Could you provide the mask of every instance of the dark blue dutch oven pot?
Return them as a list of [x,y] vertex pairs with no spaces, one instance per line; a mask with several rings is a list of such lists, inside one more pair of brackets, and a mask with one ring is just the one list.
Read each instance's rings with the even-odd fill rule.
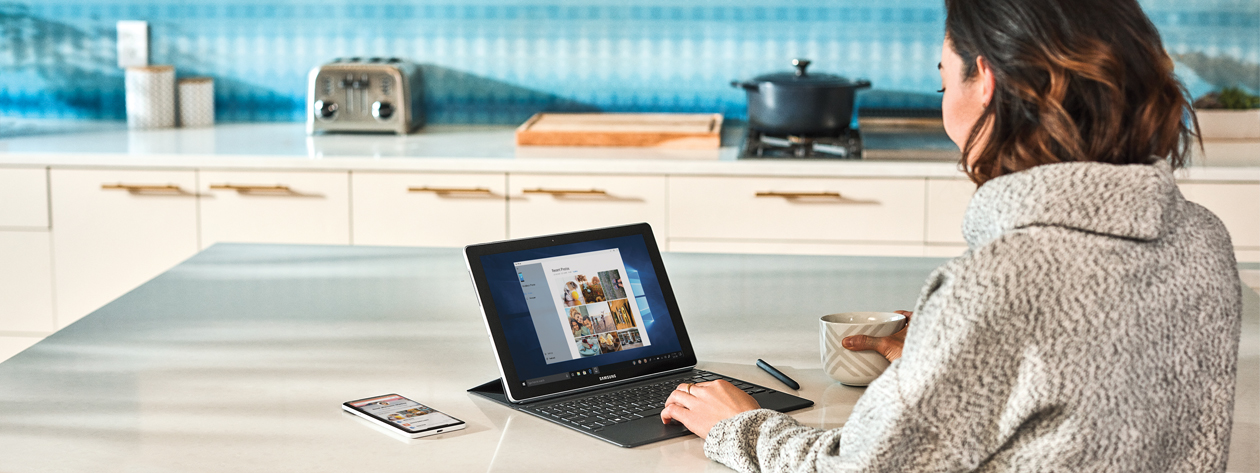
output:
[[865,80],[851,81],[843,77],[829,74],[809,74],[806,70],[811,61],[804,59],[794,59],[795,72],[776,73],[759,76],[749,81],[734,81],[730,85],[747,90],[749,128],[773,135],[814,136],[835,136],[845,132],[852,122],[856,90],[872,86],[870,82]]

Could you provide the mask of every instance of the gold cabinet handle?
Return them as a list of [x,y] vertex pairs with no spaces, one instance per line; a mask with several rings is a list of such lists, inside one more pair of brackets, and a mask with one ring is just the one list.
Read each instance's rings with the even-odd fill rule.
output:
[[275,185],[271,186],[251,185],[219,184],[212,184],[208,187],[213,190],[234,190],[240,193],[262,192],[279,193],[293,193],[292,189],[286,185]]
[[524,189],[522,192],[526,194],[534,194],[567,195],[608,195],[607,191],[599,189],[578,190],[568,189],[554,189],[537,188],[533,189]]
[[494,193],[489,189],[480,187],[472,188],[448,188],[424,186],[422,187],[408,187],[408,192],[418,193],[425,192],[439,194],[478,194],[491,195]]
[[125,184],[120,182],[111,184],[102,184],[101,190],[125,190],[132,194],[147,193],[178,194],[182,194],[186,193],[180,186],[172,184],[161,185],[145,184]]
[[842,197],[840,193],[836,192],[789,192],[767,191],[765,192],[758,192],[754,195],[757,197],[778,197],[787,199],[806,198],[827,198],[838,199]]

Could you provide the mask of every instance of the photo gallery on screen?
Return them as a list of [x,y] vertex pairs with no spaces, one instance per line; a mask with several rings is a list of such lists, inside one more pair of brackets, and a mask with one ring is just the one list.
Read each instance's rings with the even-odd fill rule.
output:
[[580,355],[586,357],[630,349],[644,347],[643,341],[636,323],[633,310],[625,291],[624,283],[619,270],[601,271],[590,277],[581,274],[575,275],[563,285],[562,299],[568,312],[568,322]]

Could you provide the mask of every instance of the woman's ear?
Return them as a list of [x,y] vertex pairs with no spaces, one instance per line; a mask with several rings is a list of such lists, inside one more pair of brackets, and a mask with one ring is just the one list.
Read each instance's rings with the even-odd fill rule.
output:
[[980,82],[982,88],[981,93],[983,100],[983,105],[986,109],[991,102],[996,88],[994,73],[989,63],[985,57],[981,56],[976,56],[977,74],[977,78]]

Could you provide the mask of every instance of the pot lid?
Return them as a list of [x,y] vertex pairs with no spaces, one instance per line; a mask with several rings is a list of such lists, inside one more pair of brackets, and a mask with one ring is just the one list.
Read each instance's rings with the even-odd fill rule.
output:
[[859,84],[841,76],[823,73],[809,73],[805,70],[811,63],[810,59],[792,59],[792,64],[797,69],[793,72],[785,72],[765,74],[756,77],[750,81],[755,83],[768,82],[783,86],[800,87],[822,87],[855,86]]

